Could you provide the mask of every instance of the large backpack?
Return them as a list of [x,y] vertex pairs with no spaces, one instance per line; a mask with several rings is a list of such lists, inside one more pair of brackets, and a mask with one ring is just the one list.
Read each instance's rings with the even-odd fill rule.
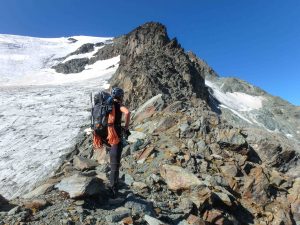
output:
[[94,96],[94,105],[92,109],[92,127],[100,136],[105,137],[107,136],[108,116],[110,112],[111,113],[113,106],[113,100],[110,94],[106,92],[102,91],[101,91]]

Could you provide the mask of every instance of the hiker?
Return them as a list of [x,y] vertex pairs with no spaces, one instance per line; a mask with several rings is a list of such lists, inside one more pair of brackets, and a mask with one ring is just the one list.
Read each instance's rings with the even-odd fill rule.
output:
[[[130,134],[129,130],[130,114],[129,110],[122,104],[124,95],[124,91],[120,88],[116,87],[112,89],[111,94],[112,107],[111,111],[108,116],[107,128],[107,132],[104,136],[100,134],[94,133],[94,142],[93,144],[96,148],[100,146],[104,143],[108,144],[110,147],[109,155],[110,153],[110,166],[111,170],[110,175],[110,186],[112,193],[112,197],[116,197],[118,193],[118,184],[120,163],[123,146],[121,139],[123,133],[126,137]],[[123,127],[121,126],[122,120],[122,116],[123,112],[125,116],[125,126]]]

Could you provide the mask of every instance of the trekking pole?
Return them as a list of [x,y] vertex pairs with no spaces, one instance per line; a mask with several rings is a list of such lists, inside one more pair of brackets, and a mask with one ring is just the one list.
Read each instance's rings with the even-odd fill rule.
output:
[[93,106],[94,108],[93,103],[93,95],[91,91],[90,95],[91,105],[91,128],[92,130],[94,125],[93,116]]

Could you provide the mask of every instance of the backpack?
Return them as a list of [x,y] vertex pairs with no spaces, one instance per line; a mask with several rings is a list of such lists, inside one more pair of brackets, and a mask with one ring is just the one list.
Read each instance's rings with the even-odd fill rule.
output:
[[113,105],[113,100],[110,94],[106,92],[102,91],[101,91],[94,96],[94,105],[92,109],[92,129],[96,131],[100,136],[105,137],[107,136],[108,116],[112,111]]

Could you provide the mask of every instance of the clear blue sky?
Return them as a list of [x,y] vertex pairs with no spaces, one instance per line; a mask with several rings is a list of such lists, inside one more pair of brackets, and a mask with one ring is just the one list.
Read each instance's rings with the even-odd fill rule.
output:
[[111,36],[116,36],[127,33],[137,26],[149,21],[157,21],[166,25],[171,38],[175,36],[186,50],[191,50],[209,63],[220,76],[234,76],[240,78],[260,87],[273,95],[280,96],[296,105],[300,105],[300,0],[294,0],[179,0],[85,0],[0,0],[0,33],[24,35],[43,37],[56,37],[76,35]]

